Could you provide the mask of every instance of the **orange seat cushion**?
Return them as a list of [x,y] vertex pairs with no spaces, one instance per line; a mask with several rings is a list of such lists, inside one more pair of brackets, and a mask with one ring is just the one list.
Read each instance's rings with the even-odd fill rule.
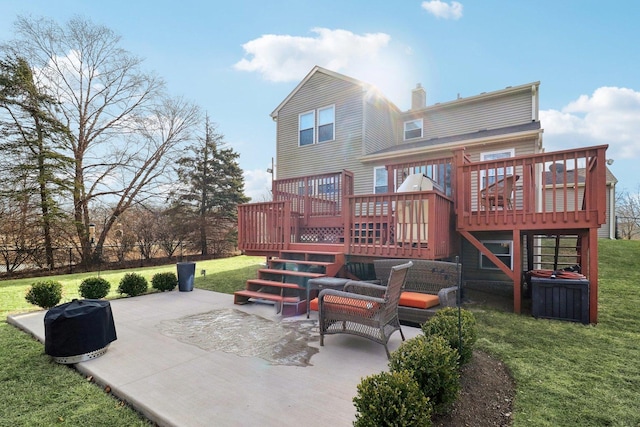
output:
[[430,308],[439,305],[439,299],[437,295],[434,295],[415,292],[405,291],[401,293],[401,296],[399,301],[399,305],[409,307],[424,309]]
[[[324,298],[325,305],[332,305],[334,310],[346,312],[352,315],[359,315],[365,317],[370,317],[370,315],[378,309],[379,305],[380,304],[346,297],[331,295],[326,295]],[[310,310],[318,311],[319,307],[318,297],[310,301]]]

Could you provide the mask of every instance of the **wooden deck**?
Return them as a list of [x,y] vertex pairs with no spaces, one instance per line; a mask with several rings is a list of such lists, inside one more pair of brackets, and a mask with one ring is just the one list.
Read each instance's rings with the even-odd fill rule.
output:
[[[239,205],[239,249],[250,255],[276,256],[280,251],[304,248],[311,251],[338,250],[353,258],[382,258],[449,259],[459,254],[459,240],[464,238],[501,269],[514,283],[514,311],[520,312],[523,262],[514,262],[513,270],[497,259],[473,233],[495,231],[512,233],[514,260],[522,260],[524,245],[537,235],[569,234],[577,236],[582,244],[579,250],[581,265],[591,284],[591,322],[597,321],[597,229],[606,221],[606,145],[579,149],[508,158],[493,161],[471,162],[462,149],[457,150],[452,158],[402,164],[388,165],[389,188],[397,188],[402,176],[418,171],[429,175],[443,190],[359,195],[353,195],[353,174],[348,171],[276,181],[273,185],[274,202]],[[499,186],[500,181],[511,178],[513,186]]]

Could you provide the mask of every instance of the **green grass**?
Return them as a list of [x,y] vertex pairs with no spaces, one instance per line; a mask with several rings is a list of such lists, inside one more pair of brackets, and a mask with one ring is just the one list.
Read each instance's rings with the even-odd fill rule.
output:
[[[46,355],[42,344],[28,335],[6,323],[6,315],[41,309],[26,302],[25,295],[30,285],[39,279],[0,280],[0,361],[0,427],[65,425],[72,426],[146,426],[150,424],[135,411],[86,379],[76,371],[53,361]],[[244,288],[247,278],[256,277],[256,271],[264,261],[264,257],[252,257],[241,256],[231,258],[196,262],[195,287],[227,293]],[[119,297],[116,291],[120,280],[127,272],[135,271],[147,278],[150,284],[153,275],[159,272],[176,271],[176,265],[101,272],[100,276],[111,282],[111,289],[107,298]],[[78,288],[84,278],[97,275],[97,273],[81,273],[50,277],[63,283],[63,303],[79,297]],[[155,292],[149,285],[149,292]]]
[[[244,288],[247,278],[256,277],[256,272],[260,264],[265,262],[265,257],[256,257],[238,256],[229,258],[201,261],[196,262],[196,275],[194,285],[198,288],[228,293]],[[58,281],[63,285],[63,296],[60,303],[68,302],[75,298],[80,298],[78,289],[82,280],[88,277],[100,276],[110,282],[111,286],[110,291],[106,298],[111,299],[120,297],[117,290],[120,281],[125,274],[133,271],[144,276],[149,282],[149,293],[156,292],[151,286],[151,279],[154,274],[161,272],[176,272],[175,264],[124,270],[113,270],[98,272],[81,273],[47,277],[47,279]],[[0,319],[5,319],[7,315],[36,310],[41,309],[26,302],[25,295],[31,284],[38,280],[37,278],[21,279],[0,281]],[[202,270],[206,270],[206,274],[202,276]]]
[[640,326],[640,270],[636,260],[640,259],[640,241],[608,241],[602,240],[599,245],[599,324],[591,326],[568,322],[545,320],[494,311],[476,312],[480,336],[478,347],[496,355],[509,367],[516,382],[517,393],[514,405],[514,426],[640,426]]
[[[545,320],[487,309],[475,312],[479,331],[478,347],[497,356],[510,368],[516,383],[516,398],[514,404],[514,426],[640,426],[640,280],[640,241],[599,241],[599,324],[590,326],[569,322]],[[134,425],[141,423],[136,414],[68,368],[53,363],[43,352],[43,346],[25,334],[0,321],[0,414],[0,425],[49,425],[63,421],[68,425]],[[197,262],[195,287],[228,293],[244,287],[246,279],[254,277],[264,258],[252,257]],[[34,279],[0,282],[1,315],[35,309],[24,300],[24,293]],[[58,277],[64,286],[64,300],[76,297],[80,281],[91,273]],[[111,271],[100,274],[112,283],[112,296],[116,296],[115,287],[126,271]],[[160,271],[175,271],[175,265],[134,270],[148,278]]]

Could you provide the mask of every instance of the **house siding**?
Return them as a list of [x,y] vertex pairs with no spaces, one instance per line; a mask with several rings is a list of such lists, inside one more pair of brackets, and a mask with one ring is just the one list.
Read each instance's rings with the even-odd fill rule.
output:
[[[278,140],[277,163],[278,167],[277,178],[282,179],[308,175],[335,172],[345,169],[355,172],[359,163],[356,159],[362,155],[362,119],[363,115],[362,86],[318,72],[316,72],[277,113],[277,136]],[[302,147],[298,146],[298,118],[300,113],[318,109],[330,105],[335,105],[335,115],[334,140]]]
[[488,99],[480,99],[461,104],[454,103],[438,108],[437,104],[422,110],[410,112],[402,115],[400,119],[397,144],[405,143],[403,128],[404,121],[423,118],[423,137],[419,139],[410,139],[405,142],[432,139],[476,132],[481,130],[501,128],[531,122],[533,113],[531,90],[523,90],[517,92],[505,94]]

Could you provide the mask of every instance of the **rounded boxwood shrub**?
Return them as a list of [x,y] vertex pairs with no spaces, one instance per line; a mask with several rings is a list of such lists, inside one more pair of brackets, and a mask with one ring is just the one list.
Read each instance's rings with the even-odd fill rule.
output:
[[117,291],[121,294],[125,294],[131,297],[140,295],[146,292],[148,288],[148,282],[146,278],[139,274],[135,273],[127,273],[120,281],[119,286]]
[[163,273],[158,273],[153,276],[151,283],[153,288],[163,292],[172,290],[178,285],[178,280],[176,274],[172,272],[165,272]]
[[419,426],[427,427],[432,425],[431,420],[432,409],[429,400],[423,393],[410,372],[406,371],[384,372],[364,378],[357,387],[357,395],[352,399],[357,411],[353,425],[359,427],[396,426],[400,427]]
[[79,291],[80,295],[84,298],[91,299],[101,299],[107,296],[109,292],[111,285],[106,279],[98,277],[89,277],[82,281],[79,287]]
[[34,282],[27,292],[25,297],[27,302],[38,306],[45,309],[48,309],[57,305],[62,297],[62,287],[61,283],[51,280]]
[[433,406],[433,413],[438,414],[445,414],[457,398],[460,388],[460,374],[458,364],[458,352],[450,346],[444,338],[436,335],[428,337],[423,334],[405,341],[391,356],[389,363],[390,370],[394,372],[405,371],[411,372],[423,393],[429,399]]
[[471,361],[474,345],[477,340],[477,326],[475,317],[469,310],[460,309],[460,329],[458,321],[458,308],[447,307],[437,311],[435,315],[421,326],[422,331],[426,336],[439,335],[446,339],[450,346],[458,350],[460,357],[459,364],[463,365]]

